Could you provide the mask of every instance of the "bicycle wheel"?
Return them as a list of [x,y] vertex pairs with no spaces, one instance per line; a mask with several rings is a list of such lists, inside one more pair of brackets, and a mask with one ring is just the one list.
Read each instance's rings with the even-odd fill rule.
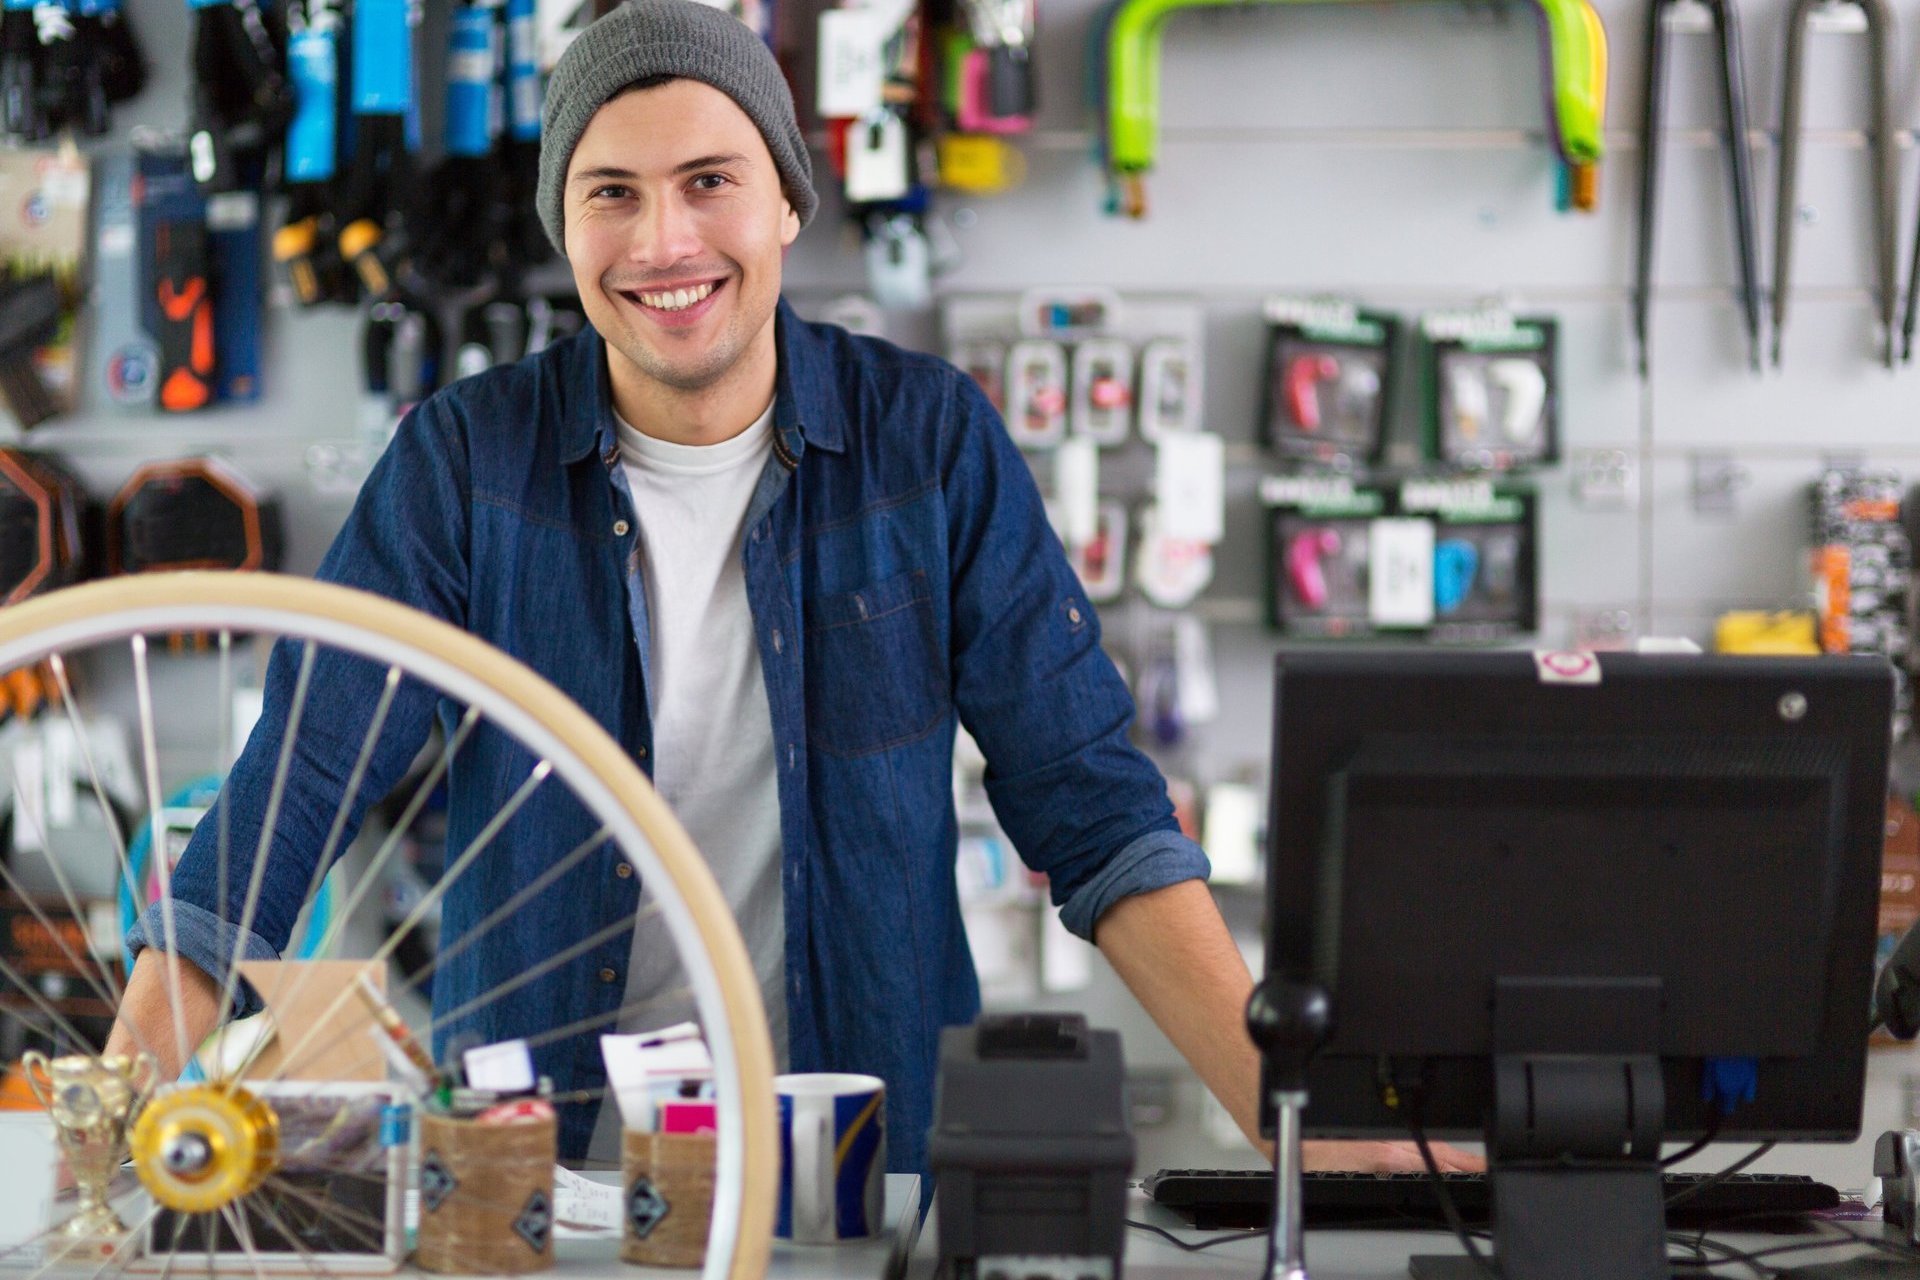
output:
[[[101,652],[132,664],[140,746],[136,765],[150,810],[160,811],[162,757],[188,775],[205,772],[205,758],[178,768],[180,754],[201,748],[163,743],[167,717],[156,714],[150,649],[158,637],[200,636],[217,652],[222,708],[232,705],[234,647],[267,639],[293,644],[302,664],[274,780],[275,805],[287,775],[317,653],[336,653],[383,667],[388,690],[414,682],[466,711],[395,828],[372,857],[389,857],[432,786],[458,767],[464,730],[482,723],[510,736],[539,763],[458,856],[450,849],[442,895],[473,867],[519,803],[539,788],[563,784],[596,825],[595,841],[577,846],[551,872],[610,846],[633,865],[678,954],[713,1060],[718,1119],[713,1207],[703,1278],[740,1280],[764,1274],[773,1226],[777,1171],[771,1046],[760,990],[728,906],[691,840],[623,750],[594,720],[530,669],[465,632],[391,601],[342,587],[268,574],[179,573],[124,578],[67,589],[0,611],[0,673],[39,664],[50,680],[49,715],[67,717],[100,804],[107,805],[72,675]],[[126,1110],[164,1117],[165,1140],[132,1166],[153,1207],[136,1207],[105,1236],[80,1230],[78,1208],[42,1240],[43,1272],[84,1253],[95,1278],[135,1265],[154,1219],[169,1206],[211,1242],[221,1221],[240,1242],[244,1272],[331,1270],[318,1256],[276,1259],[272,1268],[248,1238],[249,1210],[273,1211],[266,1195],[278,1183],[274,1123],[249,1110],[269,1104],[293,1116],[301,1109],[277,1098],[332,1095],[321,1086],[233,1077],[200,1086],[160,1083],[148,1098],[135,1066],[105,1063],[25,975],[0,961],[0,989],[13,996],[0,1011],[49,1029],[67,1066],[67,1082],[92,1090],[91,1106],[112,1113],[118,1088],[134,1095]],[[356,768],[340,788],[339,815],[349,813],[383,723],[384,701],[368,722]],[[231,1260],[208,1245],[205,1261],[181,1246],[187,1234],[176,1224],[165,1270],[234,1270]],[[117,1003],[122,993],[112,965],[63,946],[99,997]],[[381,967],[425,913],[423,903],[363,958]],[[278,810],[270,804],[252,868],[247,907],[257,898]],[[523,905],[528,887],[461,936],[465,947]],[[166,967],[180,1058],[191,1049],[181,1022],[180,975],[171,962]],[[284,1048],[283,1070],[315,1052],[317,1023]],[[377,877],[372,866],[334,918],[343,927]],[[591,1026],[556,1025],[541,1034],[556,1039],[612,1030],[603,1016]],[[171,886],[162,872],[163,932],[173,933]],[[322,872],[339,852],[337,822],[315,866]],[[226,994],[237,988],[238,950],[228,972],[215,976]],[[61,889],[76,920],[83,909],[63,879]],[[226,830],[222,828],[222,903],[226,903]],[[481,1004],[507,996],[504,983],[479,997]],[[126,1155],[125,1138],[110,1142],[115,1165]],[[126,870],[126,848],[101,852]],[[163,848],[156,816],[151,847]],[[338,1224],[368,1232],[369,1222]]]

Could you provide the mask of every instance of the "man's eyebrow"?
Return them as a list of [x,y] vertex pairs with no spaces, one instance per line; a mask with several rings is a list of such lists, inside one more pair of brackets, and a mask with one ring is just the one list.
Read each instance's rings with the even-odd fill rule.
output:
[[[687,160],[674,167],[673,174],[677,176],[696,171],[747,162],[748,157],[740,153],[717,153]],[[610,164],[576,171],[569,179],[570,184],[613,180],[618,181],[631,181],[639,177],[634,171]]]
[[631,180],[636,176],[632,171],[613,166],[600,166],[575,172],[570,179],[570,183],[576,183],[607,180]]
[[679,175],[702,169],[719,167],[746,162],[749,157],[738,153],[726,153],[698,157],[679,164],[674,170],[675,175]]

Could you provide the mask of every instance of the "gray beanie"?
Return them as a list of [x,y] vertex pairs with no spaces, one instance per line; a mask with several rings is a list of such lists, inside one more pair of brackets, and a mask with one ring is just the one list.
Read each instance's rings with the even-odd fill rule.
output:
[[563,188],[570,159],[591,118],[605,103],[636,82],[660,75],[698,80],[725,93],[739,105],[763,135],[788,201],[804,226],[817,207],[808,151],[796,121],[793,98],[775,59],[763,41],[738,18],[696,0],[627,0],[586,28],[565,51],[550,76],[544,103],[536,207],[550,242],[564,256]]

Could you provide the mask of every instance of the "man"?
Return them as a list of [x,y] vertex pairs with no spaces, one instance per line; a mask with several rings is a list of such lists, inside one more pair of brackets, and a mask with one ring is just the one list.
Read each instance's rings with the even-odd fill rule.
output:
[[[1047,874],[1067,927],[1094,941],[1249,1136],[1257,1139],[1257,1061],[1241,1024],[1251,979],[1204,886],[1205,856],[1178,832],[1161,778],[1127,739],[1133,703],[1098,641],[1098,622],[1045,518],[1031,475],[981,391],[947,363],[801,321],[779,300],[782,256],[816,208],[809,158],[784,81],[766,48],[734,19],[690,0],[631,0],[582,34],[553,73],[545,109],[538,205],[550,237],[569,262],[592,329],[542,354],[443,390],[404,421],[324,563],[320,576],[390,595],[468,628],[540,670],[596,717],[647,770],[713,866],[748,941],[784,1067],[872,1072],[888,1080],[894,1166],[923,1167],[939,1027],[975,1017],[979,994],[957,907],[950,766],[956,720],[969,728],[989,758],[989,797],[1023,857]],[[438,970],[435,1009],[459,1009],[564,949],[566,962],[439,1030],[502,1039],[565,1024],[640,1026],[670,1020],[682,980],[657,920],[631,926],[643,898],[623,860],[604,850]],[[312,675],[325,697],[308,708],[254,928],[239,934],[246,865],[237,859],[221,906],[209,831],[199,832],[175,873],[183,970],[221,972],[230,954],[273,955],[284,943],[337,801],[308,780],[344,778],[381,688],[368,664],[327,657]],[[592,832],[579,807],[540,788],[446,899],[443,938],[456,938]],[[450,782],[448,849],[463,849],[534,763],[520,747],[483,724],[462,744]],[[250,850],[289,715],[295,655],[279,654],[269,675],[268,710],[229,783],[236,850]],[[397,778],[444,707],[409,687],[396,697],[365,788],[371,798]],[[128,988],[126,1019],[168,1043],[164,965],[144,951]],[[566,1090],[602,1081],[594,1035],[541,1045],[538,1064]],[[563,1152],[610,1151],[610,1111],[573,1107],[563,1116]],[[1407,1152],[1373,1147],[1321,1150],[1324,1161],[1411,1166]],[[195,975],[185,999],[195,1031],[215,1021],[211,981]]]

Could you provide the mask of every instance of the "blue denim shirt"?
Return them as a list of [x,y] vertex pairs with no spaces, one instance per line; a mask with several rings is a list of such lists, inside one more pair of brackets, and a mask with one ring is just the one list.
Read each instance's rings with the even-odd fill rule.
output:
[[[799,319],[781,303],[773,454],[745,517],[744,574],[767,687],[778,764],[791,1069],[872,1072],[888,1081],[892,1167],[924,1168],[940,1028],[975,1018],[980,997],[957,898],[951,759],[956,720],[980,742],[993,809],[1026,863],[1046,875],[1066,926],[1083,938],[1118,898],[1208,874],[1205,855],[1179,833],[1161,775],[1128,740],[1133,700],[1099,645],[1099,622],[1046,519],[1030,472],[991,405],[970,378],[943,361]],[[318,576],[390,596],[467,629],[532,666],[579,703],[647,769],[654,741],[648,710],[648,621],[631,500],[618,459],[603,342],[590,330],[545,352],[450,386],[412,411],[365,485]],[[212,822],[201,825],[175,873],[179,950],[216,975],[234,952],[268,959],[284,948],[381,693],[382,667],[333,652],[319,655],[252,927],[238,934],[252,857],[286,728],[300,653],[282,642],[269,665],[266,711],[229,779],[231,865],[221,908]],[[509,983],[505,993],[436,1027],[437,1044],[466,1031],[492,1042],[577,1025],[581,1033],[536,1043],[536,1064],[564,1091],[603,1084],[597,1034],[612,1029],[623,994],[638,878],[615,876],[619,853],[604,846],[439,967],[431,991],[437,1020]],[[595,825],[563,784],[540,786],[445,897],[442,949],[594,833]],[[448,781],[449,860],[469,844],[536,763],[512,738],[482,722],[460,748]],[[404,774],[437,717],[451,730],[462,710],[409,680],[396,695],[345,832]],[[564,1109],[562,1151],[583,1154],[595,1107]],[[136,929],[136,942],[161,939],[157,909]],[[536,964],[564,954],[563,964],[528,980]]]

